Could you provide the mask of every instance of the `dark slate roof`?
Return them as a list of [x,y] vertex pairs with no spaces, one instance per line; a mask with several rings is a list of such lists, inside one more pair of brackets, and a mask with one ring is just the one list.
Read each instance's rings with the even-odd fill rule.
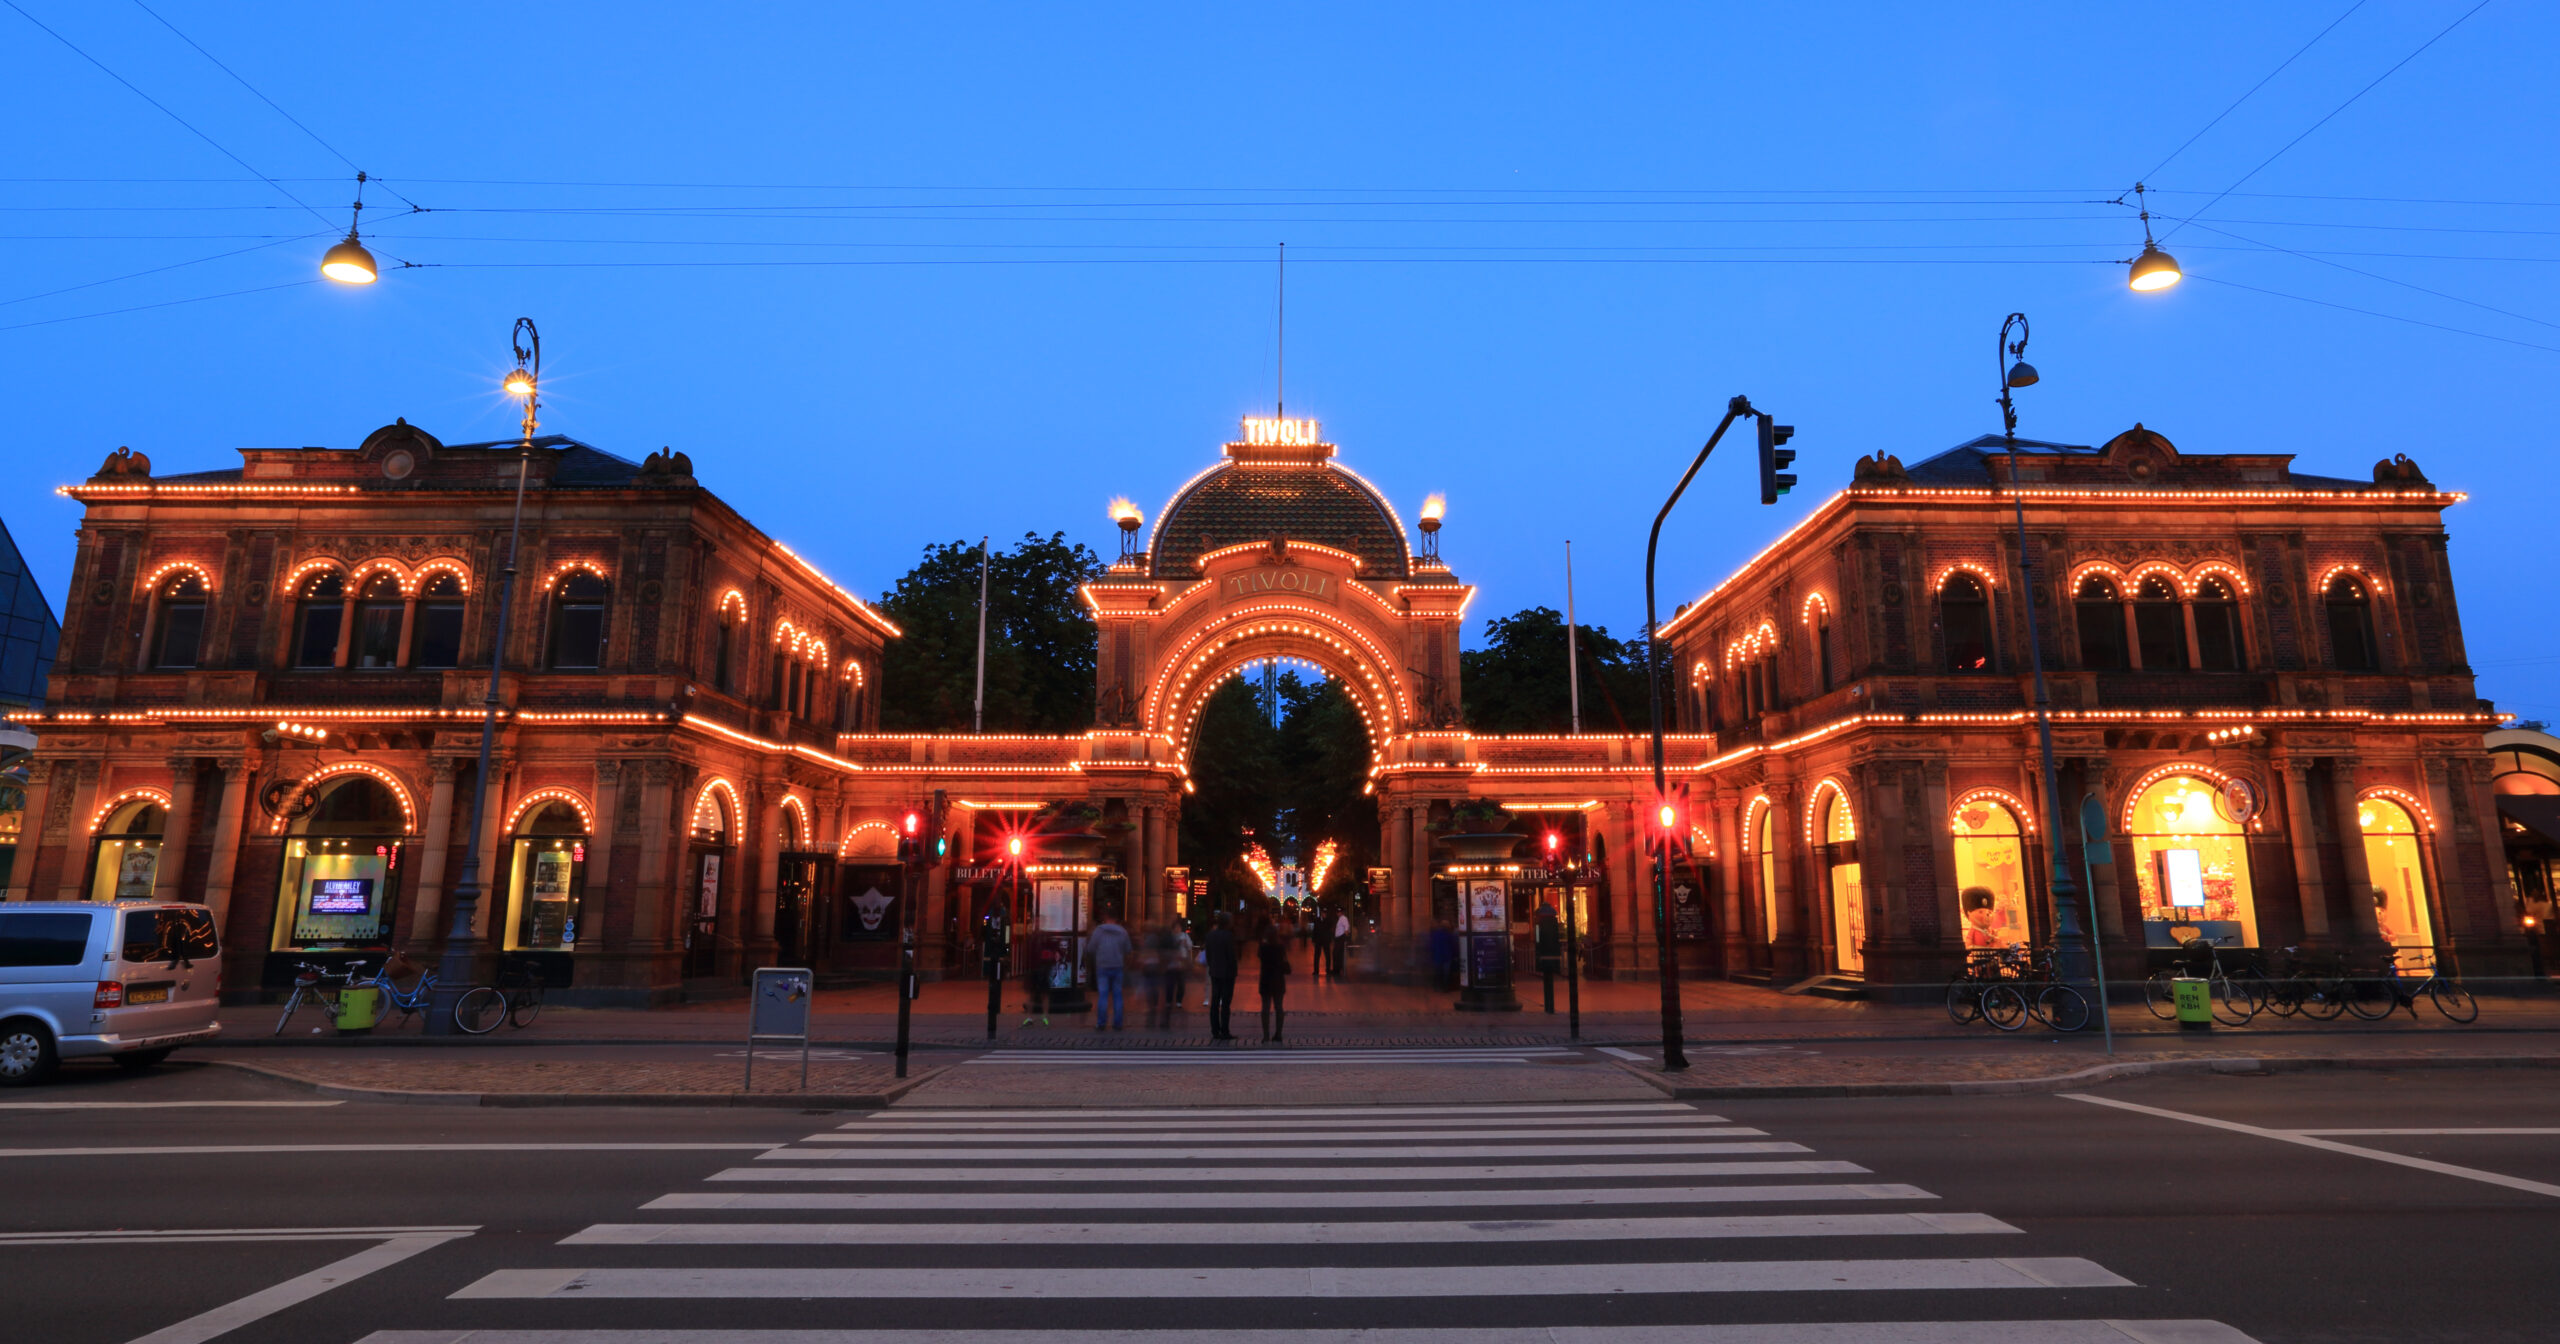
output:
[[[1908,466],[1907,471],[1911,484],[1925,486],[1978,486],[1998,484],[2006,480],[2005,472],[1994,473],[1989,460],[2006,455],[2008,441],[2001,435],[1985,434]],[[2254,484],[2261,488],[2334,489],[2350,490],[2370,488],[2373,482],[2301,473],[2286,467],[2282,481],[2247,482],[2216,479],[2211,486],[2217,489],[2248,488]],[[2027,455],[2096,458],[2106,453],[2105,446],[2067,444],[2021,438],[2015,442]],[[2217,455],[2181,453],[2178,461],[2195,466],[2210,466]],[[2158,488],[2176,489],[2176,481],[2167,481]]]
[[1151,576],[1179,580],[1195,575],[1198,557],[1221,548],[1280,537],[1332,547],[1359,556],[1364,578],[1408,578],[1408,547],[1391,505],[1363,481],[1326,463],[1246,465],[1230,460],[1191,483],[1170,502],[1159,519],[1150,545]]
[[[533,441],[536,448],[559,450],[548,482],[537,481],[534,488],[609,488],[630,484],[640,469],[640,464],[564,435],[538,435]],[[171,484],[238,482],[244,475],[241,467],[155,476],[151,480]],[[448,453],[473,451],[493,453],[513,452],[521,443],[520,438],[486,442],[444,445],[437,450]],[[487,481],[441,482],[429,478],[395,484],[402,489],[485,488]],[[396,483],[357,480],[356,485],[377,484],[389,487]]]

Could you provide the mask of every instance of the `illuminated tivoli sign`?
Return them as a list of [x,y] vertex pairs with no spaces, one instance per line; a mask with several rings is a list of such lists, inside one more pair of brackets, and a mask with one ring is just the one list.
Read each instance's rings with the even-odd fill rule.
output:
[[1286,591],[1331,600],[1334,576],[1289,567],[1285,568],[1264,568],[1228,576],[1221,583],[1221,595],[1230,598],[1245,597],[1265,592]]
[[1258,446],[1291,446],[1312,447],[1320,444],[1318,421],[1308,418],[1243,417],[1243,443]]

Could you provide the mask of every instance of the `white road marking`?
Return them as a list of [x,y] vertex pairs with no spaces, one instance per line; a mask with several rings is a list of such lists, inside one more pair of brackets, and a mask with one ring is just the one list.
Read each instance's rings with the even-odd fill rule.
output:
[[2477,1127],[2473,1128],[2420,1128],[2298,1129],[2279,1131],[2296,1135],[2319,1136],[2549,1136],[2560,1135],[2560,1128]]
[[1324,1245],[1432,1243],[1437,1246],[1493,1243],[1850,1236],[1961,1235],[2018,1233],[2014,1226],[1980,1213],[1867,1213],[1844,1214],[1548,1219],[1479,1221],[1068,1223],[622,1223],[593,1225],[562,1239],[560,1245]]
[[1221,1301],[1241,1299],[1471,1297],[2129,1287],[2134,1284],[2081,1257],[1732,1261],[1617,1264],[1259,1268],[788,1268],[560,1268],[497,1270],[451,1294],[452,1299],[878,1299],[1002,1300],[1195,1298],[1213,1290]]
[[338,1261],[136,1339],[130,1344],[199,1344],[296,1305],[468,1233],[463,1231],[397,1236]]
[[1203,1048],[1125,1049],[992,1049],[977,1057],[1008,1062],[1044,1062],[1062,1060],[1126,1060],[1153,1059],[1279,1061],[1294,1059],[1361,1059],[1391,1061],[1414,1058],[1434,1058],[1497,1055],[1551,1057],[1574,1055],[1570,1047],[1529,1045],[1486,1045],[1370,1048],[1349,1047],[1266,1047],[1248,1050]]
[[1381,1057],[1373,1053],[1319,1055],[1304,1051],[1270,1055],[1095,1053],[1043,1052],[1039,1055],[1008,1058],[979,1057],[961,1061],[966,1065],[1035,1065],[1045,1067],[1236,1067],[1265,1068],[1277,1065],[1316,1065],[1339,1066],[1373,1064],[1449,1064],[1470,1065],[1503,1064],[1524,1066],[1553,1059],[1579,1059],[1568,1054],[1532,1055],[1516,1052],[1475,1052]]
[[[1221,1209],[1321,1208],[1325,1209],[1408,1208],[1425,1201],[1433,1209],[1465,1207],[1522,1207],[1855,1200],[1937,1199],[1936,1195],[1911,1185],[1889,1184],[1807,1183],[1750,1185],[1496,1190],[1477,1188],[1431,1190],[1265,1191],[1221,1193],[1216,1202]],[[1069,1190],[1014,1193],[687,1192],[664,1195],[640,1207],[646,1210],[826,1210],[933,1211],[973,1209],[1164,1210],[1168,1198],[1162,1193]]]
[[425,1235],[464,1236],[476,1230],[476,1225],[438,1225],[434,1226],[170,1229],[128,1229],[0,1233],[1,1246],[308,1240],[382,1240],[395,1237]]
[[1371,1132],[1298,1132],[1289,1130],[1243,1129],[1166,1130],[1119,1128],[1104,1133],[954,1134],[883,1131],[830,1132],[809,1136],[800,1143],[880,1145],[910,1143],[1017,1145],[1029,1137],[1045,1142],[1070,1142],[1112,1146],[1153,1145],[1178,1142],[1275,1144],[1372,1142],[1398,1140],[1610,1139],[1653,1138],[1765,1137],[1766,1131],[1757,1128],[1653,1124],[1637,1127],[1603,1123],[1587,1127],[1502,1130],[1387,1129]]
[[1616,1047],[1595,1047],[1602,1053],[1626,1060],[1641,1062],[1651,1062],[1651,1057],[1637,1052]]
[[0,1103],[0,1110],[178,1109],[183,1108],[309,1108],[342,1106],[344,1100],[133,1101],[11,1102]]
[[786,1166],[731,1168],[706,1178],[717,1182],[1014,1183],[1176,1184],[1318,1182],[1334,1183],[1435,1182],[1528,1179],[1627,1179],[1679,1177],[1869,1174],[1869,1169],[1851,1162],[1814,1160],[1716,1161],[1712,1162],[1449,1165],[1345,1168],[1269,1167],[1161,1167],[1096,1165],[1046,1168],[938,1167]]
[[1593,1116],[1625,1112],[1694,1113],[1695,1107],[1683,1102],[1636,1102],[1632,1103],[1562,1103],[1495,1106],[1217,1107],[1130,1109],[1038,1108],[895,1108],[844,1124],[844,1128],[872,1127],[903,1122],[926,1123],[945,1121],[1034,1121],[1106,1119],[1172,1119],[1289,1118],[1334,1116],[1396,1118],[1443,1116],[1501,1116],[1538,1115]]
[[2268,1139],[2552,1197],[2560,1197],[2560,1186],[2426,1159],[2335,1142],[2295,1131],[2271,1129],[2086,1094],[2057,1094],[2065,1098]]
[[[1592,1327],[1350,1328],[1290,1330],[1217,1330],[1218,1344],[2257,1344],[2242,1332],[2210,1320],[2003,1320]],[[1184,1333],[1159,1329],[1105,1330],[891,1330],[442,1329],[378,1331],[356,1344],[1168,1344],[1167,1336]]]
[[1801,1153],[1813,1150],[1792,1142],[1596,1142],[1584,1144],[1434,1145],[1358,1147],[1293,1147],[1240,1153],[1234,1145],[1190,1148],[1156,1146],[1139,1139],[1120,1149],[1100,1152],[1086,1147],[1022,1147],[996,1153],[966,1148],[842,1149],[777,1148],[759,1156],[765,1160],[816,1161],[912,1162],[926,1160],[1078,1160],[1142,1162],[1153,1166],[1171,1162],[1268,1158],[1273,1161],[1426,1158],[1458,1159],[1557,1156],[1597,1157],[1743,1153]]
[[458,1143],[304,1144],[275,1144],[35,1148],[0,1148],[0,1158],[260,1154],[305,1155],[343,1153],[698,1151],[774,1150],[784,1145],[766,1142],[732,1142],[720,1143]]
[[[1478,1119],[1436,1116],[1365,1119],[1258,1117],[1237,1120],[1217,1131],[1222,1134],[1388,1129],[1428,1126],[1436,1128],[1538,1128],[1557,1133],[1571,1133],[1581,1129],[1671,1122],[1724,1123],[1725,1117],[1700,1113],[1678,1114],[1645,1113],[1574,1116],[1522,1116]],[[954,1134],[997,1130],[1015,1139],[1087,1132],[1153,1135],[1160,1133],[1125,1121],[1097,1121],[1074,1118],[1071,1112],[1052,1118],[997,1121],[939,1119],[908,1123],[890,1123],[888,1117],[844,1124],[841,1131],[858,1134]]]

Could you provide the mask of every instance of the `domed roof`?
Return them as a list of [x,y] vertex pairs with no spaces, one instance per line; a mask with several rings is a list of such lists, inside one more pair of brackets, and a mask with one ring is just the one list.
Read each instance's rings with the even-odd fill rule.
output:
[[1229,546],[1267,542],[1276,537],[1333,547],[1360,557],[1363,578],[1407,578],[1410,548],[1392,506],[1372,485],[1330,462],[1331,446],[1285,453],[1230,443],[1227,460],[1193,480],[1174,496],[1157,520],[1149,549],[1150,577],[1179,581],[1197,575],[1200,556]]

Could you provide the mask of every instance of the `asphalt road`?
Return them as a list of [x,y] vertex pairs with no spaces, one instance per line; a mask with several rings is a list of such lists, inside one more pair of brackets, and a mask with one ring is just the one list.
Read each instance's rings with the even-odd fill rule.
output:
[[[1767,1344],[1851,1341],[2547,1340],[2560,1336],[2560,1297],[2541,1264],[2560,1239],[2560,1080],[2542,1071],[2439,1071],[2132,1080],[2069,1096],[1722,1103],[1520,1103],[1506,1107],[1259,1109],[1181,1115],[466,1108],[333,1104],[229,1070],[175,1065],[141,1076],[73,1069],[58,1086],[0,1094],[0,1338],[35,1341],[264,1341],[447,1344],[468,1331],[491,1344],[711,1344],[822,1344],[764,1331],[847,1331],[882,1344],[928,1329],[957,1344],[1000,1331],[1020,1344],[1088,1344],[1097,1329],[1314,1344],[1356,1327],[1435,1331],[1450,1344],[1577,1338]],[[2301,1136],[2300,1130],[2474,1131]]]

